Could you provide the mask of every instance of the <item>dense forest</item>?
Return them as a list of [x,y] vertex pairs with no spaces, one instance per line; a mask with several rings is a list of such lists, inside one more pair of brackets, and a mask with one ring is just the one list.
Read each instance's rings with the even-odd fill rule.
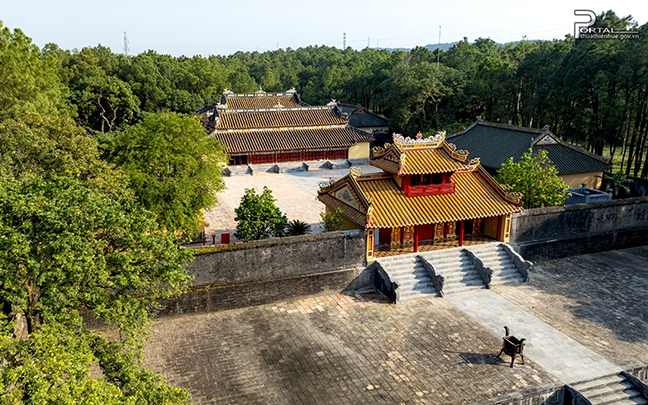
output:
[[599,155],[613,155],[616,166],[628,175],[648,178],[648,106],[646,102],[648,87],[648,24],[639,27],[630,17],[622,18],[611,11],[599,15],[597,25],[618,30],[632,29],[640,31],[640,39],[622,40],[578,40],[568,35],[564,40],[544,41],[526,41],[502,46],[489,39],[463,40],[446,51],[435,52],[422,47],[407,51],[392,51],[367,48],[360,51],[323,46],[207,57],[173,57],[150,51],[134,56],[115,53],[103,46],[71,51],[49,44],[43,48],[40,55],[60,78],[78,124],[92,131],[107,132],[139,120],[142,112],[168,111],[186,113],[220,101],[221,91],[250,92],[260,89],[270,92],[296,88],[305,102],[314,105],[327,103],[332,99],[351,104],[359,104],[389,118],[392,131],[410,135],[444,129],[451,132],[464,128],[480,116],[485,120],[541,128],[547,124],[554,133]]

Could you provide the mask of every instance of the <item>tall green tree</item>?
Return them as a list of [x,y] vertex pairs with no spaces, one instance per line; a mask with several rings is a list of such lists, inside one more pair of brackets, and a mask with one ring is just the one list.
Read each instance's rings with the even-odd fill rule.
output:
[[525,209],[562,205],[568,196],[567,186],[559,176],[557,170],[549,158],[547,151],[541,150],[535,153],[530,149],[515,163],[512,157],[507,160],[498,171],[496,180],[510,191],[522,194],[522,202]]
[[62,109],[66,110],[67,89],[61,83],[57,74],[57,59],[50,55],[44,55],[21,30],[17,29],[12,32],[0,22],[0,81],[1,85],[0,98],[0,120],[9,119],[24,111],[38,111],[45,114],[53,114]]
[[[106,48],[101,47],[97,49],[91,48],[85,48],[71,56],[65,69],[64,75],[67,79],[71,94],[72,103],[76,106],[79,124],[90,130],[104,133],[114,130],[120,125],[133,122],[139,112],[140,100],[134,95],[130,85],[119,78],[116,74],[111,72],[117,63],[116,59]],[[107,60],[111,55],[116,60]]]
[[[184,267],[192,255],[188,250],[179,248],[175,236],[160,230],[151,213],[143,209],[127,186],[127,178],[99,159],[96,142],[65,117],[47,117],[29,112],[17,119],[0,122],[0,357],[0,389],[3,403],[22,404],[60,403],[185,403],[188,393],[167,385],[163,380],[144,368],[141,359],[141,342],[146,333],[151,313],[159,300],[176,296],[186,288],[189,277]],[[116,330],[121,339],[112,342],[84,327],[83,314],[95,317]]]
[[116,164],[129,176],[131,185],[141,205],[155,214],[157,220],[162,228],[175,232],[187,239],[195,236],[203,220],[201,210],[213,207],[216,202],[215,193],[224,187],[221,172],[226,162],[226,156],[219,142],[208,135],[196,117],[172,113],[145,113],[141,122],[114,133],[107,146],[108,152],[108,160]]
[[276,205],[270,189],[265,186],[261,195],[257,194],[254,189],[246,189],[239,206],[235,209],[237,226],[234,236],[241,240],[255,240],[268,238],[272,236],[279,237],[284,236],[288,221],[286,215],[282,213]]

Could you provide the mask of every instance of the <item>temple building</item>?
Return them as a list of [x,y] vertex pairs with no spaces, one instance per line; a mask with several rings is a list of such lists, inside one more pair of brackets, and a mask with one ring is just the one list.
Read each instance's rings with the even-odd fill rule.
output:
[[462,246],[467,236],[502,241],[509,241],[511,214],[521,211],[520,196],[508,193],[480,166],[479,159],[468,160],[468,152],[460,150],[445,141],[445,133],[426,139],[411,139],[395,134],[393,144],[387,144],[382,148],[375,148],[370,164],[381,169],[383,173],[363,174],[354,166],[346,177],[327,185],[322,185],[317,198],[325,204],[327,211],[341,209],[344,220],[343,229],[365,228],[367,234],[367,246],[366,257],[368,261],[389,251],[416,252],[423,247],[429,247],[441,241],[455,241],[455,245]]
[[303,103],[294,89],[282,93],[267,93],[261,90],[248,94],[235,94],[226,90],[223,94],[221,102],[210,111],[205,111],[203,122],[213,131],[212,135],[222,143],[230,158],[229,165],[236,166],[257,164],[275,164],[289,162],[328,161],[341,160],[355,162],[359,164],[366,163],[370,157],[371,145],[374,139],[370,134],[350,126],[348,118],[334,102],[324,106],[309,106]]
[[509,157],[513,157],[515,162],[519,161],[522,155],[531,148],[533,151],[546,150],[549,158],[556,167],[558,174],[570,188],[579,188],[583,182],[588,188],[599,189],[602,181],[601,177],[603,172],[611,169],[610,159],[606,159],[564,142],[546,127],[539,129],[515,126],[510,124],[501,124],[486,122],[479,118],[476,122],[462,132],[449,136],[448,140],[455,144],[459,148],[468,150],[473,156],[479,157],[484,168],[493,175]]

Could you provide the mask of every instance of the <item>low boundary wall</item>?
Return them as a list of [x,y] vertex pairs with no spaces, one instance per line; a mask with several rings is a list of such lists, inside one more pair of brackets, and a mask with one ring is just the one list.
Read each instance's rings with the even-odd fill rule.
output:
[[[194,276],[192,288],[180,298],[163,303],[158,315],[169,315],[230,309],[292,299],[310,295],[344,291],[365,291],[375,288],[375,268],[364,266],[365,248],[365,233],[360,230],[279,238],[199,249],[201,253],[188,266],[189,273]],[[511,243],[524,258],[536,262],[583,254],[648,244],[648,197],[527,210],[513,216],[511,227]]]
[[513,214],[511,225],[511,243],[524,258],[535,262],[609,250],[640,246],[648,243],[648,197],[616,200],[610,201],[526,210],[519,214]]
[[177,299],[162,302],[157,315],[178,315],[186,313],[214,311],[262,304],[329,292],[338,293],[354,282],[365,268],[362,264],[365,252],[365,237],[363,231],[344,231],[264,240],[205,248],[197,248],[199,253],[188,266],[189,273],[194,276],[190,290]]

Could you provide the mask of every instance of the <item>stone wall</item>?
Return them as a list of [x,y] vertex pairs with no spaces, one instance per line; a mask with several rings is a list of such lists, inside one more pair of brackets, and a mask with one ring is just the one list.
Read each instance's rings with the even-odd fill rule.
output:
[[525,259],[533,261],[541,261],[601,251],[645,245],[648,241],[648,197],[640,197],[594,203],[526,210],[519,214],[513,214],[511,226],[511,242]]
[[206,253],[197,255],[187,268],[194,277],[191,290],[180,298],[163,303],[158,315],[175,315],[184,313],[220,310],[255,305],[333,291],[340,292],[355,281],[358,275],[365,274],[362,262],[365,250],[364,231],[345,231],[280,238],[218,246],[214,248],[197,248]]

